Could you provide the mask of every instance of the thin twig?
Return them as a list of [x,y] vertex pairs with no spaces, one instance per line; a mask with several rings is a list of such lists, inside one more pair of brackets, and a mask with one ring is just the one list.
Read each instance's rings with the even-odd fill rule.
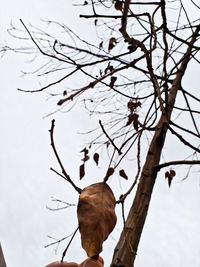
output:
[[155,169],[156,167],[156,170],[160,171],[161,168],[163,168],[173,165],[200,165],[200,160],[176,160],[178,161],[173,161],[160,164],[154,167]]
[[[66,179],[74,188],[79,194],[82,192],[82,189],[81,189],[75,185],[73,181],[72,181],[70,177],[65,170],[65,169],[61,161],[56,149],[54,141],[54,136],[53,136],[55,124],[55,120],[54,119],[52,120],[51,129],[49,130],[50,134],[51,144],[52,147],[57,160],[61,168],[63,174]],[[58,174],[56,171],[55,172]]]
[[185,132],[193,135],[198,138],[200,138],[200,135],[197,134],[190,130],[180,126],[180,125],[175,124],[174,122],[170,121],[170,124],[176,127]]
[[124,205],[124,201],[125,200],[121,201],[122,209],[122,215],[124,228],[124,230],[126,225],[125,214]]
[[115,145],[113,141],[109,136],[105,130],[101,121],[100,119],[99,122],[99,123],[103,132],[109,140],[113,146],[117,151],[119,155],[122,155],[122,153],[120,149]]
[[184,91],[182,89],[182,93],[186,102],[187,106],[189,110],[190,115],[194,126],[196,130],[198,135],[200,136],[200,133],[196,123],[195,119],[191,110],[189,102]]
[[66,248],[63,252],[62,256],[61,263],[63,262],[64,258],[69,247],[77,232],[79,228],[80,227],[77,227],[70,240]]
[[[73,234],[71,234],[65,237],[55,241],[45,246],[44,248],[46,248],[53,245],[58,244],[58,245],[63,241],[71,236]],[[49,238],[54,239],[56,239],[50,236],[48,236]]]
[[116,201],[117,205],[119,203],[123,203],[126,198],[131,192],[137,183],[138,179],[141,169],[140,159],[141,149],[140,147],[142,132],[141,132],[138,137],[137,154],[137,169],[138,167],[137,173],[133,182],[133,183],[127,192],[120,197],[118,201]]
[[198,152],[199,153],[200,153],[200,149],[199,149],[196,147],[192,145],[187,141],[179,134],[175,131],[169,126],[168,127],[172,134],[176,135],[181,142],[187,146],[193,149],[193,150]]
[[58,211],[69,208],[69,207],[73,207],[78,205],[77,204],[73,204],[63,201],[59,199],[52,198],[52,202],[57,202],[57,203],[65,205],[65,206],[54,208],[52,208],[48,206],[46,206],[47,209],[51,211]]

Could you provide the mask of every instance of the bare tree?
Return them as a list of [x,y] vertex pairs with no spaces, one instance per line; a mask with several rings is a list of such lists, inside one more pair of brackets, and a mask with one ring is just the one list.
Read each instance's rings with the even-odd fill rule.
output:
[[[155,182],[159,171],[163,168],[176,165],[188,165],[190,170],[193,165],[200,164],[199,155],[200,150],[199,141],[200,133],[198,120],[200,112],[199,106],[200,98],[196,93],[195,88],[186,88],[183,79],[187,73],[190,61],[197,69],[200,63],[198,58],[200,49],[200,19],[194,17],[194,10],[199,11],[200,7],[195,1],[181,0],[169,1],[93,0],[89,0],[79,5],[87,10],[88,14],[80,15],[81,18],[93,20],[97,35],[94,39],[94,43],[87,39],[83,39],[64,24],[54,21],[45,21],[49,24],[61,29],[64,33],[60,40],[45,32],[32,26],[27,26],[25,22],[21,21],[26,37],[22,29],[20,33],[13,25],[9,34],[32,42],[32,46],[28,48],[13,49],[18,52],[31,53],[37,56],[45,57],[47,61],[34,72],[39,76],[49,76],[50,83],[35,89],[17,89],[24,92],[34,93],[45,91],[57,100],[58,110],[70,110],[74,104],[82,103],[90,115],[96,115],[100,118],[97,137],[91,140],[89,148],[105,146],[111,154],[108,170],[118,170],[121,177],[128,179],[127,172],[120,168],[122,160],[125,160],[127,155],[131,155],[136,158],[137,168],[134,178],[129,178],[130,188],[116,201],[124,206],[128,195],[133,194],[134,199],[128,215],[124,222],[124,226],[119,240],[115,249],[111,266],[133,266],[150,202]],[[174,135],[178,142],[190,149],[190,153],[174,161],[159,163],[167,135]],[[57,173],[70,182],[76,191],[81,192],[80,188],[76,186],[65,170],[56,150],[53,138],[54,121],[52,121],[51,134],[52,147],[62,170],[62,174]],[[176,174],[174,169],[169,169],[165,174],[170,186],[173,178]],[[78,78],[82,85],[78,88],[70,88],[68,85]],[[80,179],[84,176],[84,163],[80,169]],[[98,165],[99,153],[94,153],[94,159]],[[67,85],[67,89],[59,91],[58,86]],[[88,160],[88,152],[85,148],[84,161]],[[135,196],[131,191],[137,186]],[[109,178],[110,172],[104,179],[106,182]],[[183,118],[187,118],[188,124],[187,126]],[[5,50],[12,49],[6,46]]]

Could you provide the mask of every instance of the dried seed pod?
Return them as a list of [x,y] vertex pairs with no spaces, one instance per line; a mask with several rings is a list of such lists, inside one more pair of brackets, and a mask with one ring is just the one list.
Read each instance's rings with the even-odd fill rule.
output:
[[77,211],[79,224],[79,230],[81,234],[82,247],[86,252],[89,257],[93,257],[99,254],[102,250],[102,245],[112,231],[116,223],[115,206],[115,198],[112,191],[109,186],[105,183],[97,183],[89,186],[84,189],[81,193],[79,199],[78,207]]

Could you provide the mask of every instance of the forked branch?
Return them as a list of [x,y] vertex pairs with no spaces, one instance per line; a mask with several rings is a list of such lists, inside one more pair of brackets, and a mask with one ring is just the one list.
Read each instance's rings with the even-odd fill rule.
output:
[[74,188],[79,194],[82,192],[82,188],[81,190],[78,186],[76,186],[70,177],[67,173],[61,161],[56,149],[54,139],[54,133],[55,121],[53,118],[51,125],[51,129],[49,131],[50,133],[51,145],[57,160],[61,168],[63,174],[66,179]]

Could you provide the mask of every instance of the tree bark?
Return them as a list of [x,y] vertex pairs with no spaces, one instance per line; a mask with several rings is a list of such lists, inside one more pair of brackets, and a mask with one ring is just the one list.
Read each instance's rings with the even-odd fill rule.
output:
[[113,261],[111,265],[113,267],[115,266],[120,267],[128,267],[133,266],[140,238],[146,218],[149,205],[157,173],[156,169],[153,167],[159,163],[160,157],[166,134],[167,128],[165,121],[165,117],[161,116],[157,129],[153,138],[146,158],[146,162],[143,168],[140,180],[134,200],[134,201],[130,210],[123,230],[119,241],[115,249],[114,254]]
[[6,267],[6,263],[4,257],[1,245],[1,242],[0,245],[0,267]]
[[187,49],[182,59],[182,62],[170,89],[167,106],[166,112],[161,114],[160,120],[157,125],[155,133],[153,137],[147,154],[145,163],[141,174],[140,181],[138,185],[136,193],[132,206],[130,210],[118,243],[115,249],[112,262],[110,266],[113,267],[133,267],[140,239],[146,218],[154,186],[158,171],[155,166],[159,164],[161,154],[163,146],[165,141],[169,123],[178,90],[181,88],[181,82],[186,70],[189,60],[190,62],[192,51],[192,47],[198,36],[200,29],[200,25],[199,25],[193,35],[191,39],[190,44]]

